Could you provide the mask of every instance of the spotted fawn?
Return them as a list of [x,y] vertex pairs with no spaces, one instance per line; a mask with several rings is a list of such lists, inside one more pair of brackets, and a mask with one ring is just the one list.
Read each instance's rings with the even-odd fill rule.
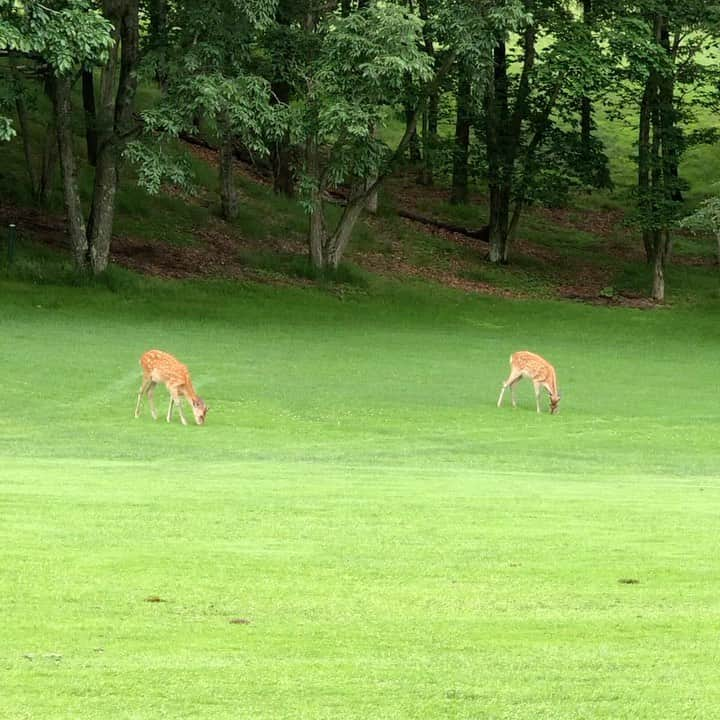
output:
[[540,413],[540,390],[544,387],[550,395],[550,412],[554,415],[557,411],[560,398],[557,386],[556,372],[553,366],[541,356],[528,351],[519,351],[511,354],[510,361],[511,371],[509,376],[503,384],[497,405],[500,408],[506,388],[511,387],[512,406],[516,408],[515,385],[525,376],[533,382],[535,392],[537,412]]
[[188,369],[173,356],[160,350],[150,350],[141,355],[140,362],[143,373],[143,380],[138,396],[135,412],[135,418],[139,417],[143,394],[147,395],[153,419],[157,419],[157,414],[153,400],[154,387],[159,383],[164,383],[170,394],[170,402],[166,419],[171,423],[174,406],[178,408],[182,423],[187,426],[187,422],[183,413],[181,401],[184,396],[190,404],[197,424],[201,425],[204,423],[208,408],[202,399],[195,392]]

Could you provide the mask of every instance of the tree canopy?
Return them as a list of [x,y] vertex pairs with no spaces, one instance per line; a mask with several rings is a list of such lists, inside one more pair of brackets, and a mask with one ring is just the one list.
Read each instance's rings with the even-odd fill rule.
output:
[[[664,267],[670,255],[672,234],[685,213],[681,158],[690,146],[716,141],[714,129],[696,126],[697,113],[719,110],[720,65],[714,51],[720,35],[720,10],[701,2],[608,2],[601,0],[423,0],[412,2],[285,0],[210,0],[203,2],[156,0],[0,0],[0,142],[22,135],[30,180],[39,201],[45,196],[28,127],[28,103],[38,91],[52,100],[53,116],[47,119],[48,135],[57,137],[69,231],[78,268],[100,273],[107,265],[112,235],[115,186],[125,161],[134,164],[139,182],[150,192],[159,192],[166,183],[191,186],[190,170],[176,139],[201,135],[219,151],[219,181],[223,215],[230,220],[239,212],[232,162],[237,155],[272,165],[277,189],[296,197],[308,214],[307,256],[316,268],[337,268],[351,239],[353,227],[387,176],[402,163],[420,161],[422,182],[448,181],[453,203],[469,202],[469,182],[486,190],[489,202],[487,229],[490,262],[512,263],[513,239],[528,205],[565,203],[572,194],[613,186],[608,160],[598,129],[599,118],[620,118],[637,132],[635,214],[653,280],[653,297],[664,297]],[[90,214],[83,213],[76,176],[85,161],[92,165],[95,179]],[[80,84],[87,146],[83,154],[72,135]],[[325,208],[333,191],[346,198],[340,219],[332,223]],[[152,103],[136,106],[137,83],[157,88]],[[386,128],[404,118],[404,132],[392,142]],[[54,158],[50,142],[40,164],[44,169]],[[441,116],[446,127],[454,123],[454,134],[439,129]]]

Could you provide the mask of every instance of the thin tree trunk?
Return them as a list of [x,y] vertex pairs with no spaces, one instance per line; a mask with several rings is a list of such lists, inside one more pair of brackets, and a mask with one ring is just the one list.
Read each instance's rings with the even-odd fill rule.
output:
[[343,213],[337,227],[327,242],[327,265],[333,269],[337,269],[343,256],[348,244],[355,225],[361,214],[366,201],[360,193],[351,195],[351,198],[344,208]]
[[653,263],[652,299],[657,302],[664,302],[665,296],[665,279],[664,272],[666,263],[668,246],[666,233],[659,230],[653,232],[655,243],[655,249]]
[[469,146],[471,123],[471,113],[470,109],[471,97],[471,86],[470,69],[465,61],[460,60],[458,64],[458,79],[457,102],[455,136],[455,144],[453,156],[453,165],[452,186],[450,200],[452,204],[465,204],[468,199],[468,168]]
[[[535,116],[535,131],[522,154],[519,162],[521,179],[516,183],[514,205],[507,233],[507,241],[505,247],[505,257],[503,261],[507,262],[509,248],[515,238],[519,220],[527,202],[526,198],[527,178],[533,177],[536,165],[534,161],[535,153],[540,145],[549,126],[550,116],[555,105],[564,81],[564,75],[561,75],[550,93],[543,111]],[[515,164],[515,158],[511,161]],[[519,137],[516,142],[519,143]]]
[[508,166],[509,162],[508,133],[509,126],[507,60],[505,43],[500,42],[494,49],[494,66],[487,93],[486,131],[487,135],[488,179],[490,200],[489,223],[489,260],[494,263],[502,263],[507,256],[507,239],[510,193],[509,179],[511,170]]
[[97,274],[106,270],[109,258],[115,207],[115,200],[118,182],[120,153],[132,123],[132,112],[137,86],[137,72],[139,33],[137,0],[127,0],[121,4],[105,0],[104,13],[114,24],[115,45],[101,74],[100,106],[96,113],[98,120],[98,151],[92,202],[87,232],[93,272]]
[[490,242],[489,259],[491,263],[506,263],[508,255],[508,238],[510,195],[509,188],[505,185],[498,187],[491,187],[490,192],[489,244]]
[[63,186],[63,194],[68,224],[68,231],[74,261],[77,269],[84,270],[88,268],[88,247],[86,229],[77,180],[77,170],[73,142],[71,96],[71,82],[68,77],[64,76],[52,80],[52,96],[55,114],[55,124],[57,133],[58,149]]
[[653,244],[648,222],[651,213],[650,164],[651,166],[650,151],[651,121],[651,107],[655,86],[654,77],[654,72],[651,71],[647,79],[640,107],[638,143],[638,200],[642,221],[642,238],[646,259],[646,263],[650,264],[653,256]]
[[[650,198],[649,215],[646,221],[650,228],[651,248],[651,261],[654,265],[652,298],[657,299],[655,285],[661,286],[661,292],[664,297],[664,282],[663,271],[665,259],[661,249],[662,237],[661,229],[658,224],[658,201],[664,196],[663,173],[661,158],[662,132],[661,115],[659,103],[659,91],[660,79],[657,73],[653,72],[652,94],[650,100],[650,115],[651,129],[649,157],[650,169]],[[656,39],[659,44],[662,25],[662,16],[657,12],[655,22],[655,29]]]
[[[593,124],[592,119],[592,105],[589,97],[585,96],[581,100],[581,118],[580,122],[581,140],[581,152],[585,163],[589,163],[591,155],[591,136]],[[592,0],[582,0],[583,14],[583,21],[586,26],[590,26],[592,22]]]
[[[378,210],[378,186],[376,182],[378,178],[378,172],[376,171],[370,174],[364,179],[363,188],[364,191],[370,192],[365,201],[365,209],[372,214],[376,214]],[[372,125],[370,128],[370,135],[375,138],[376,132],[376,128]]]
[[373,175],[365,180],[365,189],[375,188],[370,191],[370,196],[366,199],[365,209],[372,214],[376,214],[378,210],[378,190],[375,182],[377,179],[377,172]]
[[320,172],[319,151],[317,145],[317,140],[315,136],[309,136],[306,141],[305,150],[305,164],[308,175],[313,179],[314,185],[310,192],[309,236],[308,236],[310,261],[313,267],[322,270],[325,266],[326,231],[325,227]]
[[23,151],[32,195],[37,197],[38,187],[38,181],[32,155],[30,130],[27,109],[23,98],[18,94],[15,101],[18,116],[20,133],[22,140]]
[[[434,161],[434,155],[437,144],[439,88],[435,87],[428,96],[426,107],[423,113],[422,131],[423,165],[421,173],[420,182],[425,185],[433,185]],[[434,46],[434,40],[429,22],[429,15],[428,0],[418,0],[418,8],[420,17],[423,21],[423,40],[425,51],[430,58],[437,62]]]
[[[40,204],[44,206],[48,204],[51,194],[57,161],[57,132],[53,113],[47,121],[40,168],[40,176],[36,199]],[[53,102],[53,80],[50,74],[47,74],[44,81],[43,85],[44,93]]]
[[[518,84],[517,94],[512,112],[510,113],[507,50],[504,42],[498,43],[493,52],[494,65],[487,96],[487,147],[490,195],[490,206],[489,229],[490,245],[489,260],[494,263],[507,263],[511,233],[510,220],[510,206],[513,194],[513,179],[517,159],[521,148],[523,123],[529,114],[530,80],[535,60],[536,27],[529,24],[523,34],[523,65]],[[545,110],[548,118],[554,103],[554,97]],[[515,206],[518,214],[514,221],[515,227],[522,207],[521,203]],[[541,131],[536,136],[538,144],[542,136]]]
[[[508,234],[508,240],[506,244],[506,251],[509,246],[515,239],[520,217],[524,208],[524,202],[521,198],[517,198],[515,201],[511,218],[509,223]],[[507,253],[505,258],[507,261]]]
[[295,197],[295,183],[291,165],[292,151],[289,134],[285,134],[281,140],[275,142],[272,149],[271,160],[273,167],[273,189],[276,194],[281,194],[289,198]]
[[432,151],[430,147],[429,128],[428,120],[429,116],[427,108],[422,112],[421,124],[422,165],[418,177],[418,182],[422,185],[430,186],[433,182],[432,171],[432,161],[431,157]]
[[[422,156],[420,146],[420,141],[416,129],[414,127],[409,140],[409,156],[410,162],[414,164],[418,163],[422,160]],[[413,108],[407,105],[405,108],[406,130],[408,128],[414,114]]]
[[[117,164],[115,135],[116,87],[121,39],[119,23],[114,28],[114,45],[110,48],[107,62],[101,70],[99,104],[94,107],[95,120],[96,146],[95,171],[91,206],[87,226],[87,231],[90,259],[93,271],[97,274],[105,270],[109,257],[109,251],[114,215],[114,203],[117,186]],[[116,20],[115,16],[107,16],[112,20]]]
[[117,161],[114,144],[106,147],[98,154],[96,167],[91,212],[88,224],[88,242],[93,273],[98,274],[104,271],[108,266],[114,216],[115,200],[118,180]]
[[53,180],[57,159],[57,133],[54,122],[55,121],[51,120],[47,123],[41,163],[41,173],[36,198],[43,206],[48,205],[53,184]]
[[95,103],[94,80],[93,71],[90,69],[82,69],[82,93],[84,113],[87,154],[88,163],[92,166],[95,166],[97,162],[98,142],[97,130],[96,125],[97,121]]
[[[652,115],[654,127],[652,149],[653,164],[651,174],[655,198],[662,203],[660,215],[662,224],[654,233],[654,264],[652,298],[660,303],[665,300],[665,282],[664,271],[671,252],[670,218],[669,214],[672,203],[682,200],[678,185],[678,148],[679,140],[676,124],[676,114],[674,104],[674,76],[670,70],[658,76],[655,106]],[[656,40],[674,61],[670,45],[668,16],[658,13],[656,17]]]
[[[456,58],[456,52],[452,50],[446,54],[440,67],[427,87],[407,124],[405,132],[388,162],[382,168],[375,179],[364,190],[353,197],[352,209],[348,206],[334,235],[332,253],[334,262],[339,263],[348,241],[352,230],[367,200],[380,186],[384,179],[404,156],[419,116],[425,110],[428,98],[437,90],[441,81],[446,75]],[[311,207],[309,235],[309,246],[311,261],[315,267],[321,268],[325,266],[327,256],[326,252],[329,241],[323,213],[322,192],[324,186],[319,169],[319,159],[316,138],[310,137],[306,140],[305,151],[306,173],[316,181],[316,186],[311,193],[310,203]]]
[[439,93],[435,92],[429,97],[427,111],[427,138],[424,137],[425,152],[424,156],[425,166],[425,184],[431,187],[434,183],[434,173],[436,162],[436,156],[439,142],[438,135]]
[[148,5],[149,25],[148,32],[150,48],[156,53],[156,62],[155,77],[160,86],[165,88],[167,81],[167,70],[166,49],[168,41],[169,21],[168,0],[149,0]]
[[232,135],[226,118],[219,118],[218,125],[220,132],[219,167],[221,210],[222,217],[227,220],[234,220],[238,214],[238,196],[234,181],[233,167],[234,151],[234,144]]
[[[291,198],[295,196],[295,182],[291,165],[292,151],[289,132],[284,132],[282,138],[272,143],[271,161],[273,173],[273,186],[275,194],[281,194]],[[290,100],[290,86],[285,82],[273,83],[271,96],[273,102],[289,104]]]
[[19,72],[11,59],[11,70],[16,86],[15,99],[15,103],[19,124],[24,156],[32,195],[37,198],[38,186],[37,175],[32,157],[31,136],[28,112],[23,93]]
[[[675,202],[683,202],[683,197],[680,189],[679,170],[679,150],[681,139],[681,132],[677,126],[677,113],[674,100],[674,91],[675,81],[673,72],[668,72],[661,77],[658,84],[658,100],[660,108],[662,128],[662,160],[665,183],[671,200]],[[658,41],[675,65],[676,55],[680,40],[678,36],[671,45],[668,17],[662,16]]]

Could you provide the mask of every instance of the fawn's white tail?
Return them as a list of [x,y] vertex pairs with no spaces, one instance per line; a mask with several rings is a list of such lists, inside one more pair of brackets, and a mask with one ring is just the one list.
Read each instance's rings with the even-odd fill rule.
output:
[[516,407],[515,386],[524,376],[533,381],[535,391],[537,412],[540,413],[539,397],[541,388],[545,388],[550,396],[550,414],[556,414],[560,399],[555,370],[551,364],[539,355],[528,351],[520,351],[512,354],[510,358],[511,373],[503,384],[497,405],[501,406],[505,390],[510,387],[513,407]]
[[173,408],[177,405],[182,423],[188,425],[182,410],[181,400],[184,396],[191,405],[196,423],[200,425],[204,423],[208,408],[202,399],[195,393],[189,372],[186,366],[178,361],[174,356],[159,350],[149,350],[140,357],[140,363],[143,373],[143,381],[138,395],[135,413],[135,418],[139,417],[142,399],[143,395],[147,395],[153,419],[157,419],[157,414],[153,400],[154,387],[159,383],[165,384],[170,394],[170,402],[166,418],[169,423],[172,419]]

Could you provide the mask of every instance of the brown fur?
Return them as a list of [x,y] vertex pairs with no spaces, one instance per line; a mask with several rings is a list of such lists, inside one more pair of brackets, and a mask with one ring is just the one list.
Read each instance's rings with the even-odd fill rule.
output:
[[187,424],[183,413],[181,401],[184,396],[190,404],[197,424],[203,424],[208,409],[203,400],[196,393],[187,367],[170,354],[159,350],[150,350],[141,355],[140,362],[143,373],[143,381],[138,396],[135,413],[135,417],[139,417],[142,398],[147,393],[153,419],[157,419],[153,398],[154,387],[159,383],[165,384],[171,396],[166,421],[171,422],[173,409],[177,405],[182,423]]
[[515,394],[515,386],[524,376],[533,381],[535,391],[537,412],[540,413],[539,396],[541,388],[545,388],[550,395],[551,404],[550,409],[551,414],[556,413],[560,399],[557,384],[555,368],[546,360],[537,354],[527,351],[519,351],[512,354],[510,358],[511,373],[503,385],[497,404],[500,408],[505,390],[510,386],[513,407],[516,407]]

